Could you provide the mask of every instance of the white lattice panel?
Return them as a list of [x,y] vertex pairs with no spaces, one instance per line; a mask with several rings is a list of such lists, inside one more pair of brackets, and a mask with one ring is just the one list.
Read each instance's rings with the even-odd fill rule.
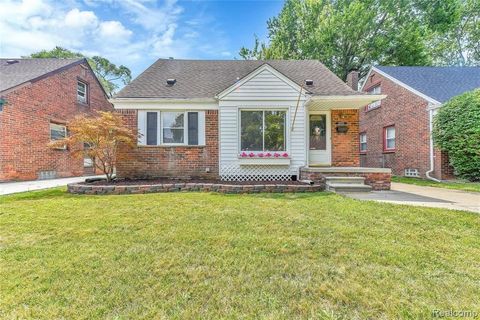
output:
[[298,175],[298,168],[292,167],[273,166],[255,165],[231,165],[227,166],[221,166],[220,170],[220,174],[221,180],[226,181],[286,181],[291,180],[291,175]]

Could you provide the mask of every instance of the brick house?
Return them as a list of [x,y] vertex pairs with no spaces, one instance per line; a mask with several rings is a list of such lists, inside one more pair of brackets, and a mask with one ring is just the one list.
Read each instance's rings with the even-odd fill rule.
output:
[[390,170],[359,167],[358,142],[359,108],[385,96],[365,94],[354,90],[342,81],[317,60],[229,61],[216,61],[160,59],[118,93],[112,101],[117,112],[122,114],[127,125],[141,133],[137,147],[132,150],[122,150],[122,161],[117,164],[117,176],[121,178],[186,177],[218,178],[229,181],[262,180],[322,179],[326,176],[347,175],[364,177],[366,182],[378,189],[389,187]]
[[85,59],[0,59],[0,133],[2,137],[0,141],[0,181],[44,179],[48,178],[80,176],[93,173],[92,162],[88,159],[79,159],[72,156],[70,149],[50,149],[47,145],[53,139],[60,139],[66,135],[66,123],[78,114],[86,113],[91,114],[98,110],[113,110],[113,106],[109,103],[105,92]]
[[429,177],[440,180],[453,178],[453,168],[449,166],[448,155],[435,148],[431,139],[431,122],[436,111],[449,99],[460,94],[480,87],[480,67],[396,67],[376,66],[371,68],[363,83],[361,91],[368,93],[384,94],[388,97],[381,101],[374,102],[361,109],[360,116],[360,157],[361,165],[367,167],[384,167],[391,168],[393,174],[400,176],[407,176],[424,178]]

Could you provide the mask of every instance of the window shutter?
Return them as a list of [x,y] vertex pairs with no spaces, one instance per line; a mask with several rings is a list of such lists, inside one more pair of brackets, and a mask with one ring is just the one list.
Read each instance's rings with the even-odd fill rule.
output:
[[146,136],[146,144],[149,145],[157,145],[158,140],[157,142],[158,123],[158,119],[157,112],[147,112]]
[[146,112],[144,111],[138,111],[137,118],[137,127],[139,136],[138,139],[138,145],[146,145]]
[[198,112],[188,112],[188,144],[191,145],[197,145],[199,144],[198,133],[198,127],[199,123],[198,122]]
[[206,144],[205,139],[205,126],[206,128],[205,119],[205,111],[199,111],[198,114],[198,145],[204,145]]

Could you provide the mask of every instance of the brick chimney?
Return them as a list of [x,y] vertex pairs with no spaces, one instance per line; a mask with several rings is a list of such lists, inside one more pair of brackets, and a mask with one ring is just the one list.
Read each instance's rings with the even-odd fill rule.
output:
[[346,82],[353,90],[358,91],[359,72],[357,70],[353,70],[348,73]]

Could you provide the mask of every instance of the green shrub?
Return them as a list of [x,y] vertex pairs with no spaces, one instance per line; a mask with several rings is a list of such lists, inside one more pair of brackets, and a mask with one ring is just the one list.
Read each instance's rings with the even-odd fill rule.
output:
[[448,152],[450,163],[454,168],[457,175],[471,181],[480,181],[480,88],[453,98],[442,107],[434,118],[433,135],[436,146],[443,150]]

